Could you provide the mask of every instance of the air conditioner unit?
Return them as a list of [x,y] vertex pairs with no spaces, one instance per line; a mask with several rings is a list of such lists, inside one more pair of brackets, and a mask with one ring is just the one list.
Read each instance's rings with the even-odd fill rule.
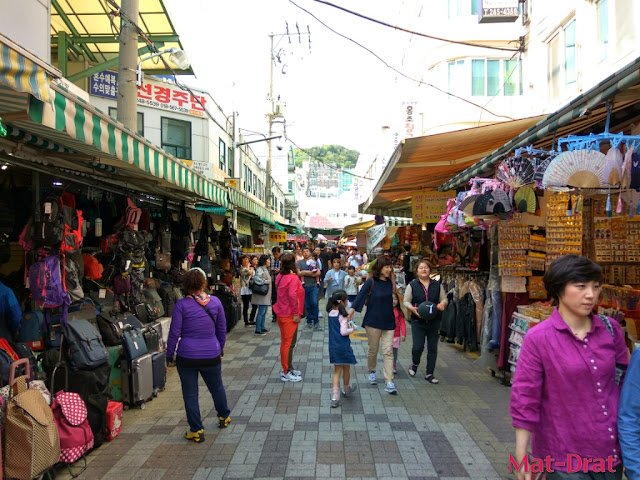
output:
[[274,116],[284,116],[284,112],[286,104],[285,102],[281,101],[273,101],[272,104],[272,111]]

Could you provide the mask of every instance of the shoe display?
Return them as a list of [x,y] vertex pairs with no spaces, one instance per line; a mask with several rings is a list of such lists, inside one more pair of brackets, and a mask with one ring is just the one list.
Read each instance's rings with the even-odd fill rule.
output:
[[397,394],[397,390],[395,386],[394,382],[388,382],[385,387],[385,391],[390,394],[394,395]]
[[338,400],[340,399],[333,399],[332,397],[331,402],[331,408],[336,408],[340,406],[341,404],[342,403]]
[[185,438],[188,440],[192,440],[196,443],[200,443],[204,441],[204,430],[202,429],[196,432],[192,432],[191,430],[187,430],[185,434]]
[[280,377],[283,382],[300,382],[302,379],[302,377],[298,375],[293,374],[293,372],[289,372],[285,374],[286,373],[282,372],[281,373]]
[[358,385],[356,384],[354,385],[349,385],[349,391],[347,392],[346,393],[344,389],[342,390],[342,394],[345,398],[346,397],[354,393],[358,389]]
[[368,379],[370,385],[376,385],[377,383],[376,374],[375,370],[374,372],[370,372]]
[[227,428],[227,426],[231,423],[231,419],[229,415],[228,417],[224,418],[225,417],[218,417],[219,422],[218,427],[221,428]]

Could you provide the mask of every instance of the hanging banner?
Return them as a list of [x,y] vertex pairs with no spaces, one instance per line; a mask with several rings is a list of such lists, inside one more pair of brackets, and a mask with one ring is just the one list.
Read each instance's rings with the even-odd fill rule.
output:
[[276,243],[283,243],[287,241],[287,237],[286,232],[276,231],[270,231],[269,234],[269,242]]
[[372,227],[367,230],[367,251],[371,252],[386,236],[386,227],[385,223],[380,225],[376,225]]
[[457,195],[453,189],[449,191],[442,192],[436,191],[420,192],[412,194],[412,218],[414,224],[429,223],[437,223],[446,212],[447,201]]

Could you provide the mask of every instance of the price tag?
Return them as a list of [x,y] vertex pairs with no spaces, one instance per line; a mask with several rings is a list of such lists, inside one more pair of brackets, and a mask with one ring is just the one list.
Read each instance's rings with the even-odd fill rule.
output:
[[131,265],[131,260],[126,260],[125,266],[125,270],[129,270],[129,269]]
[[201,256],[198,256],[197,259],[198,262],[200,262],[201,258]]
[[48,215],[51,214],[52,206],[53,205],[49,202],[45,202],[44,205],[44,213]]
[[99,293],[98,297],[99,299],[103,299],[106,298],[106,289],[99,289]]

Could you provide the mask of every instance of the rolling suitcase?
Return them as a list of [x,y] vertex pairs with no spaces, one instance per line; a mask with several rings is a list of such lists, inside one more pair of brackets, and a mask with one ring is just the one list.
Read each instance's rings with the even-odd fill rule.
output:
[[166,354],[163,352],[157,352],[152,354],[153,380],[153,396],[157,396],[160,391],[164,391],[166,384]]
[[123,367],[122,376],[122,390],[123,400],[126,408],[133,406],[139,406],[142,410],[146,406],[143,404],[153,398],[153,377],[152,354],[147,353],[132,360],[122,360]]
[[106,347],[109,354],[109,363],[111,367],[110,382],[112,399],[116,402],[122,402],[122,364],[124,355],[122,346]]

